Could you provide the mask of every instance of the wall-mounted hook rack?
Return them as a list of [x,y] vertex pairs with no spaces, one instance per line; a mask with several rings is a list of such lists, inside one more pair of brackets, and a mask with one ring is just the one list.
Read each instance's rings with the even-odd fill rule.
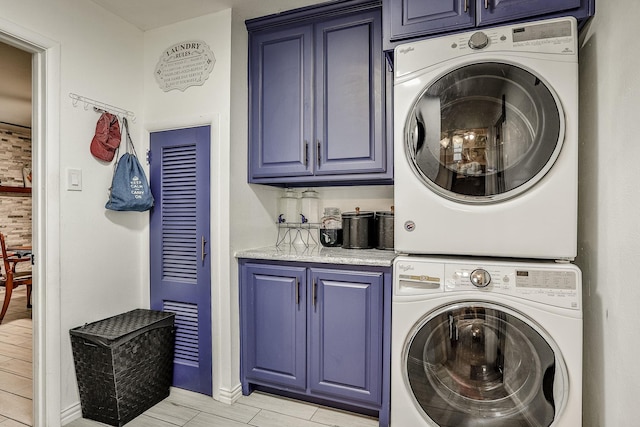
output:
[[134,112],[129,110],[124,109],[102,102],[93,99],[78,95],[74,93],[69,93],[69,97],[72,99],[72,103],[75,108],[79,104],[83,104],[85,110],[88,110],[91,106],[95,112],[108,112],[122,117],[126,117],[133,122],[137,120]]

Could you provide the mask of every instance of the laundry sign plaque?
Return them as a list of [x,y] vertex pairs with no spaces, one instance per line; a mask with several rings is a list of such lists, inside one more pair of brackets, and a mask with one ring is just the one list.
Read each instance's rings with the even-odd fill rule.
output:
[[208,78],[215,64],[215,58],[213,53],[209,47],[205,42],[198,40],[190,40],[178,43],[167,48],[162,54],[157,64],[155,71],[155,77],[158,84],[161,89],[166,92],[175,89],[183,91],[191,86],[202,86]]

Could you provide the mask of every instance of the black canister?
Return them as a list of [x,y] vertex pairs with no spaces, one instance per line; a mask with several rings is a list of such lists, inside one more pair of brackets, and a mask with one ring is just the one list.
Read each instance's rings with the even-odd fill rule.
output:
[[343,238],[343,248],[348,249],[369,249],[375,247],[375,216],[374,212],[366,211],[361,211],[357,207],[355,212],[346,212],[342,214]]
[[376,233],[377,240],[376,248],[384,250],[394,250],[394,216],[393,205],[390,211],[380,211],[375,213]]

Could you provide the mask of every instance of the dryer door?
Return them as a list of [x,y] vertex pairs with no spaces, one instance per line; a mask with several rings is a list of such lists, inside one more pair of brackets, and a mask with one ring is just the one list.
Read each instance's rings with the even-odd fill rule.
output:
[[512,64],[496,62],[482,62],[463,66],[448,72],[428,85],[415,102],[405,123],[405,147],[408,159],[415,173],[435,192],[449,199],[471,203],[492,203],[513,197],[527,190],[539,181],[553,165],[560,152],[564,138],[564,115],[558,97],[544,80],[530,71]]
[[403,354],[404,378],[413,395],[414,401],[425,418],[442,427],[477,426],[490,427],[507,425],[511,427],[550,426],[565,405],[568,394],[568,378],[565,364],[553,340],[536,326],[534,322],[507,308],[494,304],[475,302],[446,306],[427,316],[414,327],[405,344]]

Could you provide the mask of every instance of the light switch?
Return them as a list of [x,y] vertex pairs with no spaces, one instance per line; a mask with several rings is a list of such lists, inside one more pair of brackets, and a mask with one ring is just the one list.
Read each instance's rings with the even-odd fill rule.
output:
[[67,191],[82,191],[82,173],[81,169],[73,169],[69,168],[67,171]]

